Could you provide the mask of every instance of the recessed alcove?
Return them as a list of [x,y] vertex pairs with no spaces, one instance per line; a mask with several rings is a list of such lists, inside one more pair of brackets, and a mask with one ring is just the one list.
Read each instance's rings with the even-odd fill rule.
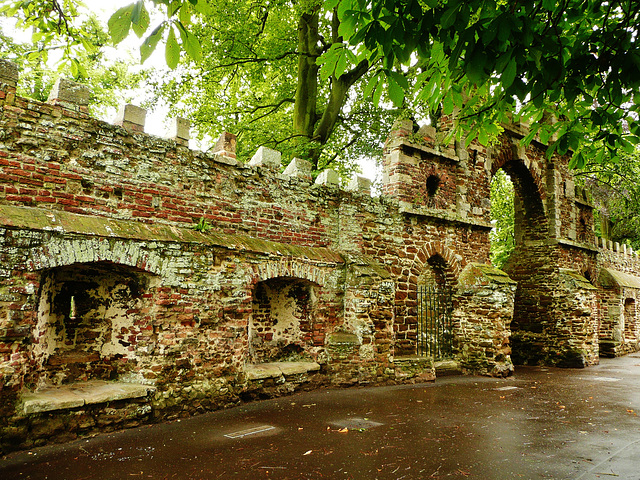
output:
[[309,350],[313,345],[313,329],[315,314],[316,300],[313,283],[302,279],[279,277],[260,282],[255,286],[252,308],[252,313],[249,325],[249,340],[250,356],[253,363],[310,360],[311,356]]
[[142,296],[149,284],[149,275],[131,268],[105,262],[100,263],[76,264],[52,269],[43,275],[39,297],[38,320],[35,333],[34,358],[39,367],[33,379],[34,387],[40,388],[93,380],[115,380],[134,367],[137,347],[144,329],[141,314],[145,300]]

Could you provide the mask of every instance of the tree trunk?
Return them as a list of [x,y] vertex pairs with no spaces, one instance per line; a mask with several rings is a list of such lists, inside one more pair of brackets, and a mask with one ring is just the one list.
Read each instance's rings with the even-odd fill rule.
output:
[[319,68],[316,61],[320,53],[318,48],[319,40],[318,28],[319,12],[316,8],[313,13],[306,13],[301,16],[298,25],[298,76],[294,107],[293,122],[294,134],[300,136],[302,141],[309,141],[313,136],[313,129],[317,119],[318,73]]
[[[315,63],[321,52],[318,28],[319,20],[319,9],[315,9],[312,13],[306,13],[301,16],[298,25],[298,77],[295,100],[293,120],[294,134],[300,137],[300,143],[313,141],[315,145],[308,151],[308,159],[316,170],[323,147],[328,141],[332,134],[346,100],[348,91],[369,69],[369,64],[365,59],[350,71],[342,75],[339,79],[334,76],[331,77],[330,91],[327,103],[321,114],[318,113],[318,100],[319,66]],[[338,23],[336,19],[333,23],[334,35],[331,36],[334,41],[341,41],[336,37]]]

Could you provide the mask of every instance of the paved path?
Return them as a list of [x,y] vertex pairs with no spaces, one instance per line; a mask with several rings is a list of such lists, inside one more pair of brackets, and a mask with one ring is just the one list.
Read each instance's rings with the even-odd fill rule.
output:
[[582,370],[567,370],[532,367],[517,369],[513,377],[503,380],[478,377],[450,377],[423,385],[320,391],[246,405],[196,417],[13,454],[0,460],[0,479],[119,479],[424,479],[439,478],[462,479],[505,479],[640,480],[640,353],[617,359],[603,359],[600,365]]

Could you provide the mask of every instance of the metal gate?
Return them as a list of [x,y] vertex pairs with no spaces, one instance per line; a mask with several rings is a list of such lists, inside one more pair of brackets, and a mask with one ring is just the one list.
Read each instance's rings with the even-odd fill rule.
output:
[[453,349],[452,313],[453,309],[452,289],[447,287],[428,285],[418,285],[418,312],[417,335],[417,353],[421,356],[429,356],[439,360],[452,357]]

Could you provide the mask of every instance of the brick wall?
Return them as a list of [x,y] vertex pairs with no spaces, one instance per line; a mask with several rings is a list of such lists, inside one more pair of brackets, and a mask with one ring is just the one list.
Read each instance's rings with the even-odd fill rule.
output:
[[[512,373],[512,357],[522,363],[588,365],[598,362],[598,320],[606,307],[590,285],[604,267],[636,275],[640,267],[594,246],[592,207],[576,190],[565,158],[546,159],[543,145],[519,146],[525,130],[511,125],[494,146],[442,144],[447,131],[428,126],[415,131],[411,122],[398,122],[385,148],[382,195],[371,198],[368,182],[358,177],[342,190],[333,171],[324,171],[313,182],[309,164],[297,158],[283,171],[278,152],[261,148],[247,164],[235,160],[235,137],[225,132],[211,154],[189,150],[187,122],[178,119],[173,137],[164,139],[144,134],[144,110],[126,105],[114,126],[87,116],[87,96],[78,85],[60,82],[48,103],[15,96],[16,72],[2,63],[0,85],[0,341],[0,445],[29,446],[105,428],[118,428],[156,419],[171,418],[325,384],[343,385],[432,380],[434,363],[416,357],[419,284],[453,287],[454,358],[466,372],[502,376]],[[143,396],[122,405],[115,423],[104,405],[34,413],[24,400],[44,389],[84,381],[118,381],[150,387]],[[511,278],[489,266],[490,180],[500,167],[510,174],[516,186],[516,252],[507,269]],[[614,289],[606,294],[624,307],[624,293]],[[630,343],[637,330],[623,330]]]

